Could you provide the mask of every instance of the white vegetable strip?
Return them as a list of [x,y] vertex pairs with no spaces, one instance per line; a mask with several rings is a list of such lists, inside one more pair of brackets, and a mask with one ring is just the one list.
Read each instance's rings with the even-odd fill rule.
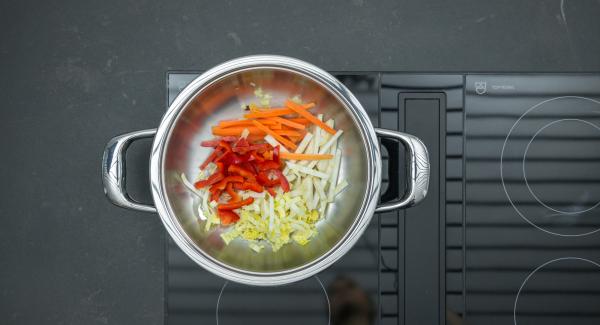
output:
[[246,139],[247,139],[247,138],[249,134],[249,130],[246,128],[245,127],[241,134],[241,138]]
[[203,199],[203,195],[199,192],[196,189],[193,184],[191,184],[184,173],[182,173],[181,176],[182,182],[186,188],[195,195],[199,198],[200,198],[200,202],[197,209],[198,215],[198,217],[202,220],[207,220],[207,212],[210,212],[204,207],[206,206]]
[[270,135],[266,135],[264,138],[264,140],[272,146],[274,147],[278,146],[280,147],[280,151],[285,152],[289,152],[287,149],[274,138]]
[[[336,142],[343,132],[342,130],[338,130],[334,136],[324,145],[323,145],[319,151],[319,154],[326,154],[327,152],[333,144],[335,142]],[[314,160],[306,167],[310,168],[314,168],[318,161]]]
[[347,181],[345,180],[344,180],[338,184],[335,189],[335,195],[338,195],[340,193],[349,185]]
[[337,149],[334,159],[333,165],[333,169],[330,175],[330,184],[328,194],[328,201],[332,203],[335,193],[335,189],[337,182],[340,167],[341,163],[341,150]]
[[295,153],[300,154],[304,152],[313,137],[312,133],[308,132],[307,132],[298,146],[295,152]]
[[[319,171],[325,171],[330,163],[331,159],[327,160],[323,160],[317,163],[317,167]],[[323,136],[320,145],[324,145],[329,140],[331,136],[329,133],[325,132],[324,131]],[[326,123],[329,127],[333,128],[334,126],[334,121],[331,119],[326,122]],[[333,143],[331,147],[333,148],[337,148],[337,141]]]
[[288,161],[288,166],[292,169],[308,175],[317,177],[325,179],[329,177],[329,175],[325,174],[325,173],[314,170],[305,166],[302,166],[298,164],[294,163],[289,163]]
[[188,190],[197,196],[197,197],[202,198],[202,196],[200,192],[198,192],[194,185],[189,181],[184,173],[182,173],[181,176],[182,182]]
[[[316,180],[313,182],[317,193],[321,200],[324,201],[328,198],[327,197],[324,191],[324,189],[321,180]],[[325,181],[324,179],[323,181]]]

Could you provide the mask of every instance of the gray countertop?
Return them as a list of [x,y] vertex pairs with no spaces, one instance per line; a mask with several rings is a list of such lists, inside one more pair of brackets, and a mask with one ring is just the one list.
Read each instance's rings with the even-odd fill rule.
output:
[[[0,175],[4,185],[0,190],[0,262],[0,322],[4,324],[162,324],[164,308],[164,259],[165,235],[158,216],[117,209],[104,198],[100,177],[100,157],[108,138],[132,130],[156,127],[165,108],[165,73],[169,70],[203,70],[230,58],[248,54],[269,53],[290,55],[335,71],[550,72],[600,72],[600,0],[461,1],[271,1],[211,1],[124,1],[118,2],[69,0],[56,3],[45,1],[3,1],[0,5],[1,102]],[[132,147],[130,175],[134,195],[148,200],[148,190],[144,190],[148,141]]]

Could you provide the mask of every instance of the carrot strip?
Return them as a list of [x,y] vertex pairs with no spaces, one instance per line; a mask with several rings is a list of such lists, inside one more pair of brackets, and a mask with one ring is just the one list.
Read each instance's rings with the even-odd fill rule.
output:
[[[247,126],[251,126],[253,125],[251,120],[226,120],[228,121],[223,121],[219,122],[218,127],[223,128],[232,127]],[[264,123],[262,120],[261,122],[266,125],[273,125],[278,124],[280,123],[272,120],[264,120]]]
[[227,128],[213,127],[212,130],[213,135],[218,136],[240,136],[244,129],[248,129],[250,135],[264,135],[265,133],[264,131],[260,129],[253,126],[249,126],[245,127],[244,126],[240,127],[231,127]]
[[291,121],[290,120],[279,117],[272,117],[274,118],[269,118],[283,125],[288,126],[292,128],[299,129],[305,129],[305,126],[302,124]]
[[[280,108],[276,109],[272,109],[268,111],[258,112],[249,113],[244,115],[245,118],[266,118],[279,116],[298,113],[297,112],[289,108]],[[315,106],[314,102],[309,104],[301,105],[295,104],[302,110],[306,110],[311,108]]]
[[289,121],[300,124],[305,125],[311,124],[309,123],[311,122],[304,118],[292,118],[287,120],[289,120]]
[[330,154],[299,154],[287,152],[281,152],[280,154],[280,158],[282,159],[295,160],[325,160],[332,159],[334,155]]
[[274,131],[270,129],[263,124],[256,120],[253,120],[253,124],[259,129],[272,136],[273,137],[288,148],[288,149],[295,150],[297,147],[294,143],[278,134]]
[[250,126],[252,125],[251,121],[247,120],[231,120],[229,121],[223,121],[219,122],[218,126],[221,128],[233,127],[242,126]]
[[283,135],[288,136],[299,136],[301,135],[298,131],[285,129],[277,130],[273,129],[275,133],[276,133],[283,136]]
[[293,110],[301,116],[305,118],[311,122],[312,123],[318,126],[324,130],[332,135],[336,133],[336,131],[320,120],[308,112],[300,105],[289,100],[286,101],[286,106]]

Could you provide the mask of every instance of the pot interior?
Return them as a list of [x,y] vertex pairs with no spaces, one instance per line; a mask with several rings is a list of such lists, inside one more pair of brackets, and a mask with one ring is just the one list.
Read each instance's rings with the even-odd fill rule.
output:
[[[365,196],[368,179],[368,159],[366,141],[351,111],[329,90],[315,80],[298,72],[277,67],[254,67],[225,75],[197,92],[181,111],[171,126],[164,150],[162,170],[163,176],[163,187],[168,206],[183,238],[189,242],[199,254],[236,271],[264,274],[290,271],[307,265],[326,255],[343,239],[355,222],[365,201],[372,199]],[[198,221],[196,209],[199,200],[181,184],[180,174],[184,172],[192,182],[200,171],[198,167],[213,150],[199,146],[201,141],[212,139],[211,128],[222,120],[242,118],[242,105],[259,102],[253,93],[259,86],[264,93],[272,94],[271,107],[282,106],[285,99],[299,95],[304,102],[314,102],[318,105],[310,111],[324,114],[324,119],[334,118],[336,128],[344,131],[339,143],[343,156],[339,179],[346,179],[350,185],[346,190],[337,196],[334,203],[329,205],[324,219],[318,223],[318,233],[305,247],[292,242],[274,253],[268,244],[259,254],[250,249],[245,241],[237,239],[226,246],[220,236],[228,227],[218,226],[208,231],[204,230],[204,221]]]

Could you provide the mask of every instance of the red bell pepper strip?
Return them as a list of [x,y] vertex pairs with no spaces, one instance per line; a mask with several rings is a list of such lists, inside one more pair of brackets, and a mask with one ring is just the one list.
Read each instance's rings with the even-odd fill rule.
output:
[[222,225],[227,225],[235,223],[239,220],[239,216],[234,212],[229,210],[218,210],[218,214]]
[[226,187],[226,190],[229,195],[230,195],[231,199],[230,203],[231,202],[235,202],[240,200],[240,198],[233,188],[233,184],[235,183],[228,183]]
[[259,171],[265,171],[273,169],[279,169],[280,167],[280,163],[276,162],[271,160],[272,161],[266,161],[262,163],[258,164]]
[[249,145],[249,144],[247,140],[243,138],[241,138],[236,142],[235,147],[248,147]]
[[217,172],[222,173],[224,175],[228,174],[227,173],[227,171],[223,162],[220,161],[215,163],[217,167]]
[[248,190],[253,191],[259,193],[263,192],[263,187],[259,184],[255,182],[247,181],[249,182],[239,183],[233,183],[234,190],[235,189],[244,191]]
[[272,187],[268,187],[266,188],[269,194],[273,197],[277,196],[276,195],[276,193]]
[[253,152],[250,153],[253,158],[258,162],[263,162],[265,161],[264,157],[260,156],[258,153],[253,151]]
[[268,144],[253,144],[255,145],[245,146],[247,147],[241,146],[237,146],[231,149],[235,152],[239,152],[243,153],[248,151],[252,151],[254,150],[259,152],[263,152],[269,149]]
[[228,168],[228,172],[231,173],[237,174],[248,179],[254,179],[255,177],[254,173],[238,165],[230,165]]
[[220,148],[216,148],[207,158],[200,166],[200,169],[204,170],[208,165],[210,163],[217,158],[218,160],[217,156],[221,153]]
[[244,180],[242,176],[227,176],[217,183],[212,186],[210,190],[225,190],[228,183],[232,182],[236,182],[240,183],[244,182]]
[[280,183],[281,187],[284,192],[285,193],[290,191],[290,188],[289,183],[287,179],[281,170],[277,169],[274,171],[276,176],[277,176]]
[[280,184],[279,180],[272,180],[268,177],[268,173],[264,171],[263,172],[259,172],[259,173],[256,177],[259,184],[264,186],[271,187]]
[[211,194],[210,201],[213,201],[218,202],[221,194],[221,191],[219,190],[212,190],[211,188],[210,192]]
[[201,146],[206,147],[217,147],[221,141],[229,142],[233,142],[237,140],[237,137],[233,136],[227,136],[223,137],[215,139],[203,141],[201,142]]
[[219,172],[218,172],[205,179],[206,180],[201,180],[195,183],[194,185],[196,189],[200,189],[207,186],[212,185],[220,181],[224,178],[223,174]]
[[280,152],[280,147],[278,144],[273,150],[273,154],[272,159],[273,161],[279,164],[280,162],[279,154]]
[[[215,164],[216,163],[222,160],[226,162],[227,162],[227,158],[233,153],[230,152],[225,152],[225,153],[214,160]],[[216,151],[218,149],[220,149],[218,148],[216,149],[214,150]]]
[[253,203],[254,202],[254,198],[250,197],[243,200],[235,202],[222,203],[217,206],[218,210],[230,210],[237,209],[242,207]]
[[231,146],[228,142],[224,141],[220,141],[218,145],[220,147],[224,148],[226,152],[231,152],[232,150]]

